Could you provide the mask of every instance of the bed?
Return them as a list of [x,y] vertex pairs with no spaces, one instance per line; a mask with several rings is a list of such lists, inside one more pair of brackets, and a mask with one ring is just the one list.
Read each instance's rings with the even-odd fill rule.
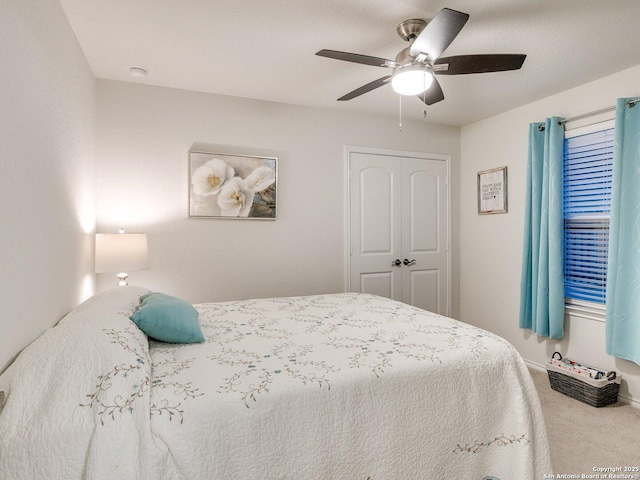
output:
[[523,360],[508,342],[484,330],[381,297],[355,293],[263,299],[195,305],[206,342],[181,346],[151,340],[129,319],[146,288],[122,287],[98,294],[78,307],[24,350],[0,378],[0,390],[5,392],[0,419],[0,477],[15,479],[262,479],[403,480],[433,478],[533,480],[551,472],[548,444],[538,398]]

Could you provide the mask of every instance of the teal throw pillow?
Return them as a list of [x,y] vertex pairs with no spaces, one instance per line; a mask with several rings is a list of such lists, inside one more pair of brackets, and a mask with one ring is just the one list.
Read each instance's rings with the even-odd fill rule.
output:
[[205,340],[198,323],[198,312],[191,304],[181,299],[157,292],[151,292],[140,297],[140,307],[130,318],[146,335],[160,341],[171,343],[199,343]]

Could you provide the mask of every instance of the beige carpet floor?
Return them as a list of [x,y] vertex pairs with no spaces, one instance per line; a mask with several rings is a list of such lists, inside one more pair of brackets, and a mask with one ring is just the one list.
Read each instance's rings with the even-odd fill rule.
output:
[[[538,392],[541,402],[551,449],[553,474],[574,474],[579,476],[565,478],[581,478],[581,474],[594,474],[594,467],[640,467],[640,409],[621,403],[601,408],[592,407],[555,391],[550,388],[546,372],[529,369]],[[628,478],[640,478],[640,471],[627,473],[638,476]]]

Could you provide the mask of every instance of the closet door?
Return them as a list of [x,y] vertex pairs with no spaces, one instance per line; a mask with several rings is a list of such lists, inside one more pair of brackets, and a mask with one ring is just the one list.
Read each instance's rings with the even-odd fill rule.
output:
[[349,278],[351,291],[374,294],[402,301],[444,315],[448,315],[448,260],[448,216],[447,165],[445,160],[372,153],[350,152],[349,157],[350,178],[349,183],[349,235],[350,239]]

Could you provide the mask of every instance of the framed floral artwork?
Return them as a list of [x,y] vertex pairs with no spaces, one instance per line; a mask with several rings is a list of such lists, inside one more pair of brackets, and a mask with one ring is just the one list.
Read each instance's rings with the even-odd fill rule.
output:
[[189,217],[212,218],[260,219],[276,220],[277,212],[276,202],[277,194],[277,158],[200,152],[189,151]]

